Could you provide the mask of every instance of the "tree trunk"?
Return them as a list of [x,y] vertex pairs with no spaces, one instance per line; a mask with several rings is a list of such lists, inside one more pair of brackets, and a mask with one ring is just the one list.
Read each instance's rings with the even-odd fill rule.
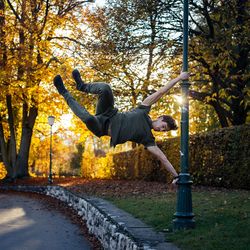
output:
[[[17,162],[18,170],[17,175],[19,178],[22,177],[28,177],[29,175],[28,166],[29,166],[28,162],[29,158],[29,154],[31,142],[32,137],[33,129],[37,115],[38,115],[38,108],[36,107],[32,107],[29,109],[27,104],[28,103],[24,103],[23,106],[23,112],[22,131],[20,147],[18,155],[18,164]],[[28,113],[28,108],[29,110],[29,112]]]
[[[221,127],[227,127],[229,126],[228,121],[228,114],[226,114],[225,110],[222,108],[218,101],[209,101],[207,104],[211,105],[214,109],[218,117]],[[199,92],[192,90],[189,91],[189,96],[194,99],[202,102],[205,103],[206,96],[207,97],[211,95],[212,94],[208,93],[205,93]]]
[[211,104],[214,108],[217,115],[218,116],[221,127],[228,127],[229,125],[228,120],[226,114],[225,114],[223,109],[218,102],[214,101],[212,101]]
[[8,156],[9,160],[8,158],[10,169],[10,173],[7,174],[11,176],[13,178],[17,177],[16,176],[16,160],[17,156],[16,143],[16,137],[14,124],[14,120],[12,104],[12,96],[7,94],[6,99],[8,114],[8,120],[10,135],[10,140]]
[[7,174],[6,178],[11,178],[12,174],[10,170],[10,165],[8,160],[7,145],[6,141],[5,140],[3,127],[2,122],[2,116],[0,116],[0,147],[2,159],[3,162],[7,172]]
[[245,124],[247,116],[247,108],[244,107],[244,99],[239,96],[238,97],[233,99],[232,102],[232,124],[235,125],[240,125]]

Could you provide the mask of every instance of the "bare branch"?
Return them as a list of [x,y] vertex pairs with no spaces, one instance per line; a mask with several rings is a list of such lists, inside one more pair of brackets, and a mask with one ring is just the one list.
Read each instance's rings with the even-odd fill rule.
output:
[[50,41],[55,39],[60,40],[68,40],[80,45],[86,48],[86,45],[73,38],[68,37],[64,36],[60,37],[48,37],[47,40]]
[[46,0],[46,7],[45,12],[44,19],[41,30],[40,30],[39,34],[41,35],[42,34],[46,24],[49,11],[49,0]]
[[211,95],[211,93],[199,92],[198,92],[194,90],[190,90],[189,92],[189,96],[196,100],[204,102],[206,97],[212,96]]
[[16,17],[20,22],[21,23],[22,23],[22,19],[21,18],[16,11],[10,1],[11,0],[7,0],[8,3],[12,11]]

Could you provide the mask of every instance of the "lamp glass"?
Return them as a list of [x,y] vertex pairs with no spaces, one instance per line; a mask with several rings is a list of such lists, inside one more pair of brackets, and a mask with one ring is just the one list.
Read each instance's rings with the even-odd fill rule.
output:
[[54,123],[55,117],[53,116],[49,116],[48,119],[48,123],[51,127]]

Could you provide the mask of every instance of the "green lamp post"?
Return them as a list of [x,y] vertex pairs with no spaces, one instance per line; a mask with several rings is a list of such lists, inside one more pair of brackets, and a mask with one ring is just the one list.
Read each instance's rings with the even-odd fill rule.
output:
[[[189,140],[189,104],[188,100],[189,86],[189,82],[186,80],[181,83],[183,101],[182,105],[181,114],[181,149],[180,153],[181,161],[181,172],[179,175],[179,179],[177,183],[178,187],[177,198],[177,204],[176,211],[174,215],[175,219],[173,221],[173,229],[175,230],[193,228],[195,227],[194,215],[192,211],[192,204],[191,185],[192,183],[190,175],[188,172],[189,164],[188,148]],[[184,0],[183,30],[183,71],[188,71],[188,13],[189,11],[188,0]]]
[[53,116],[49,116],[48,119],[48,123],[50,126],[50,157],[49,172],[48,183],[51,184],[53,183],[52,170],[52,127],[54,123],[55,117]]

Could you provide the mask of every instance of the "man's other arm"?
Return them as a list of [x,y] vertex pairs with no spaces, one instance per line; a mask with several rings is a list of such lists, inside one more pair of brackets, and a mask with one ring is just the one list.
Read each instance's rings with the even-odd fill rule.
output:
[[148,149],[147,150],[155,156],[157,157],[157,159],[161,161],[161,162],[167,170],[168,171],[175,177],[179,176],[178,175],[178,174],[172,165],[168,160],[164,153],[162,152],[158,146],[150,146],[146,148]]

